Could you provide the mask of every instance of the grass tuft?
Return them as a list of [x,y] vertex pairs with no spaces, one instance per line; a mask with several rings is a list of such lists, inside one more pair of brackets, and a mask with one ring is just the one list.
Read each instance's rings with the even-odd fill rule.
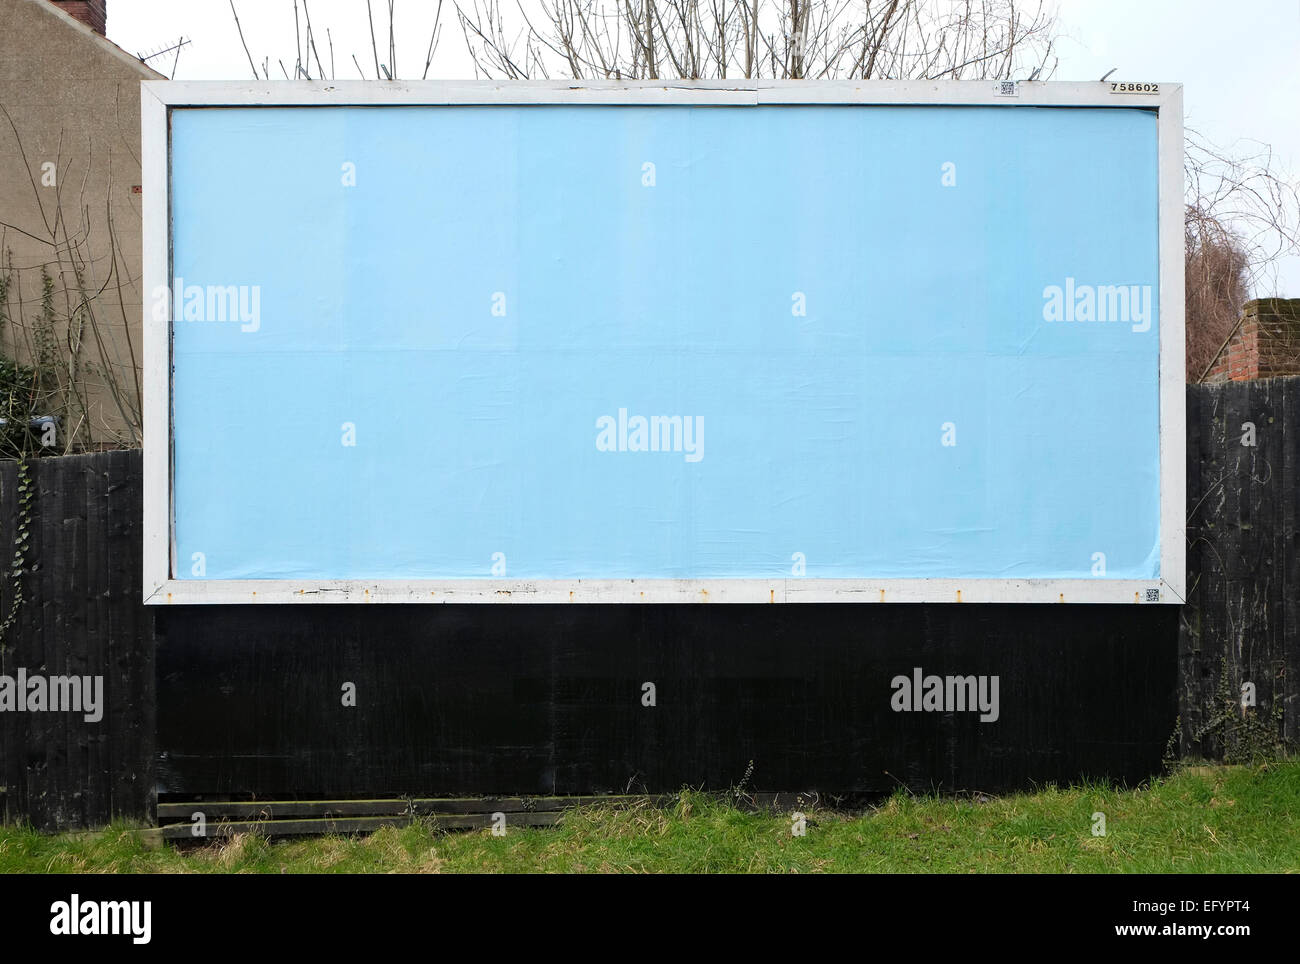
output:
[[[806,810],[807,835],[794,836],[791,814],[738,809],[731,796],[684,790],[663,807],[644,801],[621,807],[598,805],[568,811],[555,828],[509,828],[503,838],[488,831],[444,832],[425,819],[358,837],[332,835],[272,841],[255,834],[242,834],[202,846],[148,848],[138,827],[118,823],[100,832],[45,835],[24,827],[0,827],[0,873],[494,873],[498,872],[691,873],[945,872],[1221,873],[1300,872],[1300,759],[1236,766],[1187,766],[1141,789],[1124,790],[1101,784],[1064,788],[1048,786],[1030,795],[919,796],[901,790],[860,814],[813,808]],[[1106,836],[1093,836],[1094,813],[1105,814]]]

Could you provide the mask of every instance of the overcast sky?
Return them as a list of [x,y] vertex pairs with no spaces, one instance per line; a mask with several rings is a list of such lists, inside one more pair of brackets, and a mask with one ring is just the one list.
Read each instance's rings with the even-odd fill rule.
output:
[[[1064,33],[1055,80],[1095,80],[1114,67],[1111,80],[1183,82],[1187,124],[1238,153],[1255,153],[1263,144],[1271,148],[1281,169],[1293,177],[1300,173],[1300,0],[1059,0],[1059,21]],[[229,0],[109,0],[108,36],[131,53],[146,54],[173,44],[182,36],[189,40],[176,63],[176,79],[246,79],[252,74],[232,18]],[[336,76],[358,76],[350,58],[355,55],[370,76],[374,72],[364,0],[310,0],[319,54],[328,67],[327,26],[333,39]],[[294,52],[293,0],[234,0],[249,47],[258,64],[270,55],[272,76],[280,76],[278,60],[292,73]],[[399,76],[418,77],[422,72],[437,0],[397,0]],[[454,14],[454,0],[444,0],[444,32],[429,77],[460,78],[474,76]],[[1300,257],[1290,257],[1281,265],[1276,289],[1256,293],[1300,296]],[[163,74],[173,72],[172,54],[150,60]],[[382,52],[387,50],[387,37],[378,39]]]

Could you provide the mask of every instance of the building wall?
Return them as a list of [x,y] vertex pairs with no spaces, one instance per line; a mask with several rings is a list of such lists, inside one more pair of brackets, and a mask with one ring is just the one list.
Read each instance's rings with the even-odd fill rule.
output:
[[6,317],[0,333],[0,355],[30,363],[37,353],[43,327],[39,321],[43,267],[54,280],[54,336],[62,362],[58,376],[69,400],[59,449],[64,449],[75,428],[81,446],[139,444],[139,374],[142,307],[139,82],[159,75],[47,0],[0,0],[0,179],[0,256],[12,280],[3,307]]

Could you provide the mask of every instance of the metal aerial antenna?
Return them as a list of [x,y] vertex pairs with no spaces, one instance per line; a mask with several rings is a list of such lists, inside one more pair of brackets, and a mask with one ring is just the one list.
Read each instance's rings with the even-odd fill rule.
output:
[[183,36],[175,43],[165,45],[149,53],[137,53],[138,60],[148,64],[153,60],[175,50],[175,55],[172,68],[169,77],[174,79],[182,47],[192,42]]

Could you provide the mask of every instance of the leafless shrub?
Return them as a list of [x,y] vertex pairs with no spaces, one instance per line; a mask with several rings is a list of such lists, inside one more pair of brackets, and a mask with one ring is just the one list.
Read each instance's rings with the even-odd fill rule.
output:
[[1278,261],[1300,248],[1300,189],[1295,180],[1279,168],[1269,146],[1252,142],[1234,153],[1217,146],[1192,128],[1185,134],[1185,173],[1186,197],[1185,237],[1187,377],[1190,382],[1200,380],[1238,322],[1242,305],[1252,296],[1267,296],[1276,289]]
[[1244,302],[1249,298],[1250,260],[1240,239],[1218,221],[1189,205],[1185,222],[1186,361],[1186,377],[1189,382],[1199,381],[1235,328]]
[[[24,416],[57,418],[57,431],[47,433],[38,446],[41,454],[65,453],[90,448],[140,445],[141,433],[139,358],[132,332],[138,329],[138,315],[126,305],[139,305],[138,277],[131,277],[116,235],[111,202],[116,175],[110,165],[102,175],[108,182],[103,211],[92,210],[88,199],[93,157],[78,158],[66,151],[61,136],[53,170],[85,170],[80,182],[69,188],[60,177],[53,188],[38,186],[39,174],[25,149],[22,136],[6,109],[0,104],[0,138],[11,141],[23,166],[18,176],[30,183],[39,217],[38,223],[15,224],[0,211],[0,351],[9,381],[2,448],[7,456],[35,454],[23,424]],[[26,250],[44,250],[33,262],[15,267],[11,246],[20,236]],[[34,300],[23,293],[40,291]]]
[[1278,259],[1295,251],[1300,241],[1300,187],[1292,175],[1280,169],[1269,145],[1252,141],[1240,142],[1240,148],[1232,152],[1213,143],[1190,127],[1185,133],[1185,178],[1190,220],[1195,220],[1197,234],[1212,234],[1224,229],[1236,237],[1248,260],[1247,285],[1261,295],[1275,286]]

